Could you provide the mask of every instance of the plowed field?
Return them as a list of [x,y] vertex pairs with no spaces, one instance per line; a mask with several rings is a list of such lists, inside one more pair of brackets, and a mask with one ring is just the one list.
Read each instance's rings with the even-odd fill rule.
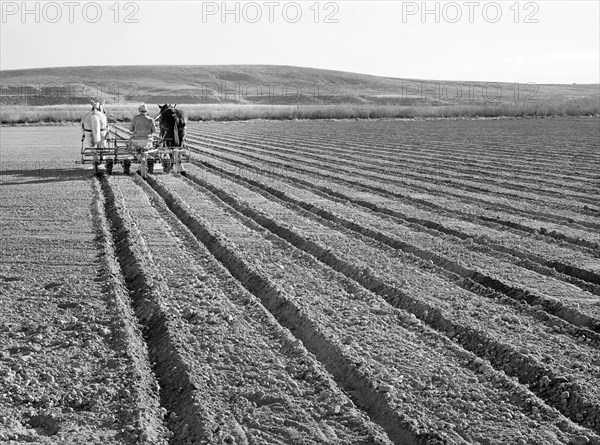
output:
[[189,123],[187,141],[193,153],[184,174],[123,175],[117,166],[113,175],[96,177],[78,165],[78,128],[1,128],[0,170],[0,384],[0,440],[7,443],[214,444],[393,444],[600,445],[600,126],[598,119],[351,121]]

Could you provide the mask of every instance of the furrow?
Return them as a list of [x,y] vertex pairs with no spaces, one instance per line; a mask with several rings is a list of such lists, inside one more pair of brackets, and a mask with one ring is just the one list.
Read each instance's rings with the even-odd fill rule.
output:
[[[517,439],[515,435],[523,436],[525,441],[551,443],[569,441],[552,422],[565,429],[569,423],[529,392],[489,367],[473,355],[453,345],[447,338],[415,321],[403,311],[392,308],[380,298],[359,287],[352,281],[326,267],[310,256],[260,228],[253,220],[244,217],[210,194],[172,177],[149,177],[148,181],[165,200],[171,209],[228,269],[252,292],[260,297],[267,308],[305,344],[355,398],[358,404],[383,426],[393,440],[399,443],[406,438],[409,443],[464,443],[494,439],[506,443]],[[482,392],[487,395],[472,405],[454,397],[463,391],[470,394]],[[490,374],[482,379],[472,375],[473,369]],[[512,398],[503,389],[506,385],[516,392]],[[448,391],[447,375],[453,375],[451,386],[457,385]],[[538,405],[534,411],[525,403],[526,399]],[[515,430],[514,417],[523,419]],[[511,420],[505,424],[506,415],[507,410],[511,412]],[[448,418],[464,419],[449,423]],[[440,374],[429,383],[422,382]],[[524,420],[531,415],[538,420]],[[428,390],[429,385],[437,387],[434,391]],[[532,438],[531,434],[545,436]]]
[[148,350],[143,338],[141,331],[131,307],[128,292],[115,254],[113,242],[108,222],[105,215],[106,201],[96,178],[93,182],[93,193],[92,214],[98,237],[97,241],[102,251],[102,260],[105,266],[104,274],[105,278],[105,291],[121,315],[124,335],[123,346],[132,362],[132,370],[136,384],[133,397],[137,400],[143,408],[132,414],[136,417],[133,424],[137,426],[141,443],[149,443],[158,445],[166,443],[169,435],[163,425],[164,414],[161,407],[157,387],[157,382],[150,363]]
[[[505,166],[508,158],[517,169],[523,163],[527,171],[541,171],[545,175],[551,172],[556,173],[573,172],[571,176],[579,178],[587,172],[597,176],[590,164],[597,161],[598,137],[584,137],[593,131],[597,134],[597,121],[588,119],[576,120],[558,119],[553,121],[479,121],[475,120],[459,121],[404,121],[400,120],[324,122],[317,126],[300,122],[250,122],[213,125],[205,124],[197,127],[209,133],[221,135],[225,126],[225,133],[235,136],[248,134],[266,138],[279,137],[294,144],[301,144],[305,141],[319,143],[323,140],[336,141],[353,146],[364,143],[370,147],[401,146],[415,147],[420,152],[433,157],[441,152],[448,157],[463,162],[469,159],[480,160],[484,162],[496,162],[490,167]],[[448,135],[452,135],[453,146],[448,146]],[[573,157],[572,148],[577,150],[579,156]]]
[[168,208],[163,199],[144,181],[137,177],[135,183],[119,182],[132,213],[153,258],[155,272],[160,273],[171,291],[168,304],[170,312],[184,324],[178,331],[185,342],[196,381],[203,385],[197,389],[205,407],[213,413],[212,436],[205,438],[211,442],[232,438],[238,443],[259,441],[291,443],[301,436],[304,444],[313,444],[336,441],[360,444],[391,444],[384,432],[370,421],[335,384],[328,374],[287,329],[282,328],[260,302],[231,276]]
[[[448,145],[447,140],[433,140],[409,138],[405,143],[401,142],[397,135],[390,137],[374,128],[362,133],[362,138],[358,139],[355,134],[334,134],[332,138],[326,142],[320,132],[298,135],[285,133],[287,137],[281,138],[283,128],[265,130],[254,128],[250,131],[237,131],[230,136],[234,137],[249,138],[248,140],[263,141],[281,143],[283,139],[289,147],[310,147],[334,148],[349,154],[360,152],[366,155],[372,155],[374,151],[383,156],[388,155],[391,161],[398,161],[398,154],[402,154],[402,159],[419,160],[421,168],[426,168],[428,163],[435,163],[439,161],[449,162],[459,169],[467,165],[474,171],[479,171],[494,175],[490,170],[504,171],[528,182],[532,178],[528,175],[519,176],[519,170],[529,174],[536,166],[531,162],[524,166],[518,164],[523,160],[520,155],[510,170],[507,169],[506,158],[514,159],[517,154],[523,155],[520,144],[513,144],[512,150],[504,151],[502,158],[493,159],[495,152],[491,152],[481,141],[470,141],[458,138],[452,146]],[[544,177],[562,181],[566,180],[575,184],[582,182],[589,183],[589,178],[571,175],[557,174],[549,171],[551,166],[547,165],[536,171],[544,171]],[[544,151],[544,154],[559,157],[564,154],[559,149],[554,152]],[[505,141],[504,145],[510,147],[511,141]],[[583,164],[594,159],[581,160]],[[217,137],[223,133],[213,133]],[[336,129],[330,125],[328,129]],[[539,160],[539,156],[532,161]],[[347,129],[352,130],[353,125]]]
[[[410,206],[403,205],[393,200],[385,200],[376,195],[363,192],[356,193],[346,188],[338,187],[332,192],[333,183],[324,188],[302,178],[291,175],[280,175],[269,171],[269,186],[256,179],[262,170],[259,166],[235,162],[217,165],[204,157],[200,161],[192,159],[191,162],[246,181],[273,194],[283,193],[286,198],[310,210],[315,210],[314,202],[321,202],[333,205],[338,209],[351,210],[341,204],[334,205],[335,198],[361,206],[351,209],[352,213],[361,211],[360,207],[399,219],[399,224],[405,224],[420,231],[449,235],[466,241],[470,248],[484,253],[502,257],[519,266],[563,281],[600,296],[600,275],[594,270],[587,270],[577,264],[593,266],[598,262],[588,255],[583,255],[573,251],[504,232],[500,232],[465,222],[442,216]],[[289,196],[299,194],[300,200]],[[253,170],[258,174],[251,174],[248,170]],[[366,219],[373,220],[374,216],[370,216]],[[286,181],[292,181],[292,186]],[[348,217],[353,220],[353,214]]]
[[[561,395],[565,390],[563,376],[558,376],[554,368],[561,368],[560,361],[553,367],[545,365],[530,355],[529,351],[524,354],[509,345],[518,345],[551,355],[557,351],[552,349],[561,342],[563,347],[571,348],[578,344],[574,340],[553,335],[554,340],[544,339],[537,333],[521,332],[518,338],[509,330],[495,339],[487,334],[481,326],[478,313],[476,323],[470,320],[474,317],[468,312],[485,308],[485,318],[495,319],[524,317],[517,311],[513,311],[494,301],[490,304],[476,297],[478,305],[467,306],[464,312],[450,314],[442,301],[428,302],[421,296],[412,295],[404,289],[407,285],[398,281],[398,276],[407,276],[408,286],[428,293],[446,286],[446,293],[454,294],[464,304],[474,298],[468,294],[444,285],[442,281],[431,275],[427,281],[415,282],[399,259],[394,260],[396,254],[392,250],[383,255],[380,247],[368,245],[317,222],[312,222],[294,212],[253,192],[227,179],[204,172],[205,178],[201,179],[189,171],[187,177],[194,180],[237,210],[280,237],[317,258],[332,268],[386,299],[392,304],[412,311],[426,322],[448,334],[457,335],[462,339],[461,345],[472,351],[490,359],[493,365],[529,384],[538,395],[574,420],[600,430],[600,403],[592,388],[597,387],[600,379],[588,380],[586,373],[579,373],[576,384],[567,384],[572,391],[584,380],[587,388],[578,392],[571,405],[562,402]],[[585,347],[584,356],[600,356],[595,348]],[[552,383],[546,386],[538,383],[547,379]],[[427,251],[423,255],[435,256]],[[547,343],[553,344],[550,350]]]
[[[512,200],[510,210],[519,210],[524,213],[533,213],[538,217],[560,219],[566,221],[574,219],[583,226],[595,223],[578,214],[570,214],[563,217],[550,213],[550,209],[544,206],[549,203],[562,206],[568,209],[572,208],[574,202],[584,202],[597,204],[597,199],[590,198],[590,194],[595,188],[590,184],[585,193],[568,195],[563,192],[564,187],[557,188],[556,182],[554,190],[547,190],[542,203],[540,203],[540,194],[532,190],[520,191],[512,189],[507,182],[507,175],[496,185],[490,185],[491,180],[486,176],[482,177],[481,183],[475,182],[477,175],[471,169],[467,175],[459,175],[454,168],[449,170],[445,162],[436,164],[430,159],[427,163],[411,167],[400,153],[395,154],[401,164],[396,166],[390,162],[382,166],[379,161],[380,155],[378,150],[357,159],[354,154],[349,160],[344,156],[329,156],[329,148],[320,150],[311,147],[303,148],[296,146],[290,149],[274,146],[267,142],[251,143],[247,140],[236,142],[227,137],[219,136],[208,137],[191,131],[190,135],[203,139],[205,143],[225,144],[263,155],[275,154],[278,158],[309,165],[332,164],[356,174],[372,177],[377,173],[382,180],[420,189],[432,193],[441,191],[455,195],[463,199],[468,198],[473,201],[491,203],[499,207],[507,208],[503,201]],[[428,174],[428,165],[432,163],[435,175]],[[434,189],[431,184],[437,184]],[[581,207],[575,209],[580,212]]]
[[[378,143],[376,151],[365,149],[365,145],[347,143],[343,144],[349,148],[337,149],[334,141],[329,140],[293,142],[284,142],[279,138],[244,135],[242,139],[230,136],[212,135],[208,138],[214,142],[242,144],[270,152],[284,153],[288,155],[328,162],[338,162],[341,158],[346,166],[358,167],[368,167],[368,171],[377,171],[430,182],[438,182],[443,181],[470,190],[498,193],[497,186],[501,187],[501,192],[521,200],[538,201],[540,193],[564,199],[572,199],[587,198],[589,193],[589,183],[586,189],[562,183],[558,190],[556,182],[545,183],[542,179],[533,180],[527,177],[519,178],[519,182],[514,182],[515,175],[507,173],[506,164],[489,170],[483,170],[474,166],[465,165],[464,159],[455,161],[442,158],[437,154],[419,156],[414,154],[420,147],[397,146],[387,155],[382,149],[382,145]],[[198,137],[207,137],[193,130],[189,133]],[[373,157],[374,151],[378,156]],[[544,182],[543,187],[539,182]]]
[[394,185],[385,186],[380,179],[369,179],[362,174],[355,178],[352,173],[344,175],[336,171],[334,167],[323,165],[319,168],[294,165],[284,162],[279,158],[257,156],[228,148],[218,144],[213,149],[207,148],[205,143],[201,148],[195,148],[200,153],[210,153],[221,158],[225,152],[228,160],[232,156],[240,156],[246,159],[282,169],[287,174],[311,175],[341,184],[349,185],[353,188],[366,189],[381,195],[398,199],[412,204],[425,206],[435,211],[451,212],[465,220],[471,220],[476,219],[484,223],[492,224],[499,227],[503,226],[536,235],[541,234],[548,237],[593,250],[597,250],[600,243],[595,235],[585,231],[569,228],[552,222],[542,223],[543,217],[538,221],[509,213],[505,213],[491,209],[482,209],[481,202],[474,204],[457,203],[447,198],[421,193],[408,193],[403,189]]
[[126,279],[126,283],[130,293],[135,314],[144,331],[144,336],[159,384],[162,403],[166,410],[171,413],[169,420],[182,419],[188,427],[177,436],[172,430],[172,443],[184,443],[184,439],[200,440],[211,435],[209,427],[211,416],[205,410],[195,391],[200,385],[191,379],[188,362],[177,334],[180,327],[169,313],[166,302],[169,291],[161,276],[155,275],[153,261],[145,242],[127,209],[123,196],[115,190],[110,179],[102,178],[102,188],[106,201],[105,210],[112,227],[113,237],[120,266]]
[[[487,159],[469,159],[479,149],[478,145],[470,143],[463,145],[459,143],[453,146],[450,153],[443,151],[444,145],[437,143],[432,146],[426,146],[412,142],[405,144],[400,144],[397,140],[391,143],[381,139],[379,134],[376,139],[364,137],[359,141],[355,138],[340,139],[338,135],[325,141],[321,134],[303,135],[299,137],[287,133],[284,140],[280,132],[270,130],[261,132],[259,128],[252,128],[251,131],[238,131],[234,133],[228,133],[228,140],[236,142],[249,142],[295,148],[303,151],[310,148],[316,148],[345,155],[360,153],[369,157],[376,153],[388,161],[398,163],[399,158],[413,163],[420,168],[427,168],[428,164],[444,161],[445,165],[450,165],[460,170],[494,176],[518,178],[520,182],[516,183],[518,187],[522,181],[531,182],[537,185],[540,181],[548,185],[552,185],[559,181],[568,183],[570,188],[577,190],[583,186],[588,187],[594,183],[592,179],[579,176],[576,180],[573,175],[556,174],[549,172],[547,168],[543,170],[544,177],[531,181],[531,166],[523,167],[514,164],[507,168],[506,159],[494,162]],[[212,137],[221,137],[222,133],[213,131],[200,133]],[[192,134],[199,135],[197,131],[192,130]],[[516,153],[509,153],[512,159]]]
[[[537,272],[562,279],[580,288],[597,294],[599,290],[599,276],[595,270],[587,270],[576,263],[591,267],[598,267],[597,261],[586,255],[545,243],[530,237],[528,238],[470,223],[439,215],[427,210],[421,210],[413,205],[405,205],[393,199],[387,199],[377,195],[340,186],[333,182],[311,181],[303,175],[287,171],[280,173],[264,169],[260,164],[249,161],[236,160],[233,155],[223,158],[215,154],[218,159],[226,159],[226,163],[221,162],[222,167],[232,167],[227,170],[242,172],[249,169],[273,178],[279,177],[327,194],[336,198],[345,200],[377,212],[393,216],[414,224],[455,236],[479,244],[478,248],[485,251],[491,249],[519,258],[519,264]],[[207,165],[219,169],[215,162],[203,158],[202,162]],[[552,259],[557,255],[566,259]],[[202,154],[213,155],[204,150]],[[536,237],[542,237],[539,233]]]

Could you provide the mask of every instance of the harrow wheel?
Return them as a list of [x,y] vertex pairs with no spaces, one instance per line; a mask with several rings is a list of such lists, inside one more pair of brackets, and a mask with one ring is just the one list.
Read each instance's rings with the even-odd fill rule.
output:
[[99,168],[100,162],[99,162],[97,154],[94,153],[93,160],[93,170],[95,175],[98,175],[99,173]]
[[147,162],[147,169],[148,173],[153,174],[154,170],[154,163],[155,163],[154,159],[148,159]]
[[172,168],[172,163],[170,159],[166,159],[162,161],[163,171],[166,173],[170,173]]
[[176,173],[180,173],[182,172],[181,159],[181,154],[182,150],[178,149],[174,149],[176,150],[173,150],[173,167]]

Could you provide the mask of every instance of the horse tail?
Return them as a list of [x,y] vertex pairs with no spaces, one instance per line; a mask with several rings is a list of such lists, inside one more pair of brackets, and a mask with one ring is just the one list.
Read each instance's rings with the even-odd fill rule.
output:
[[91,115],[91,124],[92,142],[93,146],[97,145],[101,142],[102,138],[102,132],[101,119],[97,116],[93,115],[92,117]]
[[178,113],[173,113],[174,121],[174,145],[177,147],[181,146],[180,145],[179,132],[179,118],[177,114]]

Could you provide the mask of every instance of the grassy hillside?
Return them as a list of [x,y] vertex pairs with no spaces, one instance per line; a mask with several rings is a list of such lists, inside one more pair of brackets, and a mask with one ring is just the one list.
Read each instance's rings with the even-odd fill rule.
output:
[[155,104],[168,102],[182,104],[192,119],[242,119],[265,118],[270,119],[325,118],[541,116],[558,115],[598,115],[600,107],[600,88],[598,84],[579,85],[519,84],[471,81],[458,82],[381,77],[347,72],[285,66],[249,65],[229,65],[225,66],[118,66],[53,68],[0,71],[0,123],[78,121],[90,99],[105,100],[109,110],[116,119],[128,120],[134,113],[139,102]]
[[192,104],[229,103],[278,104],[284,105],[305,104],[379,104],[412,106],[502,103],[534,103],[540,101],[568,101],[586,99],[599,101],[599,85],[531,85],[478,81],[452,82],[448,81],[392,78],[336,71],[285,66],[249,65],[210,66],[117,66],[53,68],[0,71],[3,104],[51,105],[63,103],[86,103],[90,97],[114,102],[172,102]]

